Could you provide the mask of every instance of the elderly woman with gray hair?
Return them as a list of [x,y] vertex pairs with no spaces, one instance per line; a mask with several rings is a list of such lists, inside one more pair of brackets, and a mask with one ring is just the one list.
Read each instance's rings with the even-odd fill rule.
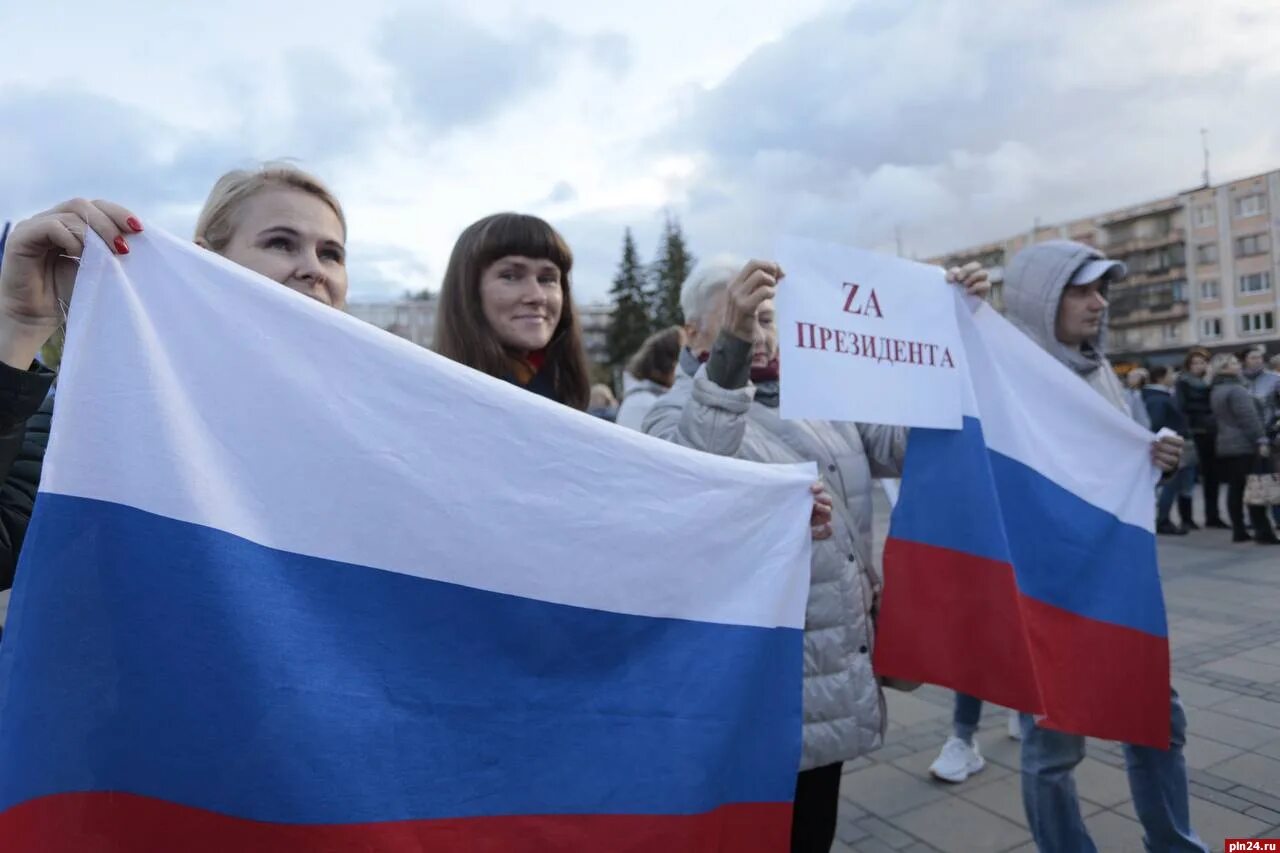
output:
[[[902,428],[821,421],[785,421],[778,415],[779,363],[773,298],[783,273],[776,264],[754,260],[744,265],[722,256],[696,269],[681,289],[687,341],[673,388],[656,402],[642,425],[646,433],[704,451],[765,463],[815,462],[834,504],[831,537],[814,543],[804,640],[803,751],[794,804],[792,851],[828,851],[833,844],[842,764],[880,747],[886,726],[885,706],[871,661],[875,614],[881,583],[871,561],[872,478],[900,476],[906,435]],[[948,279],[963,283],[971,293],[984,294],[991,288],[985,272],[975,264],[948,272]]]

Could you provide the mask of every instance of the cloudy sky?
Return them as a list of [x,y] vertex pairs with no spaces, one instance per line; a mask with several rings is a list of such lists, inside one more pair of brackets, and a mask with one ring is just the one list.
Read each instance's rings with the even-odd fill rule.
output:
[[635,229],[643,255],[652,256],[665,212],[680,216],[695,252],[765,255],[784,231],[891,251],[897,228],[907,254],[924,255],[996,238],[1030,227],[1186,189],[1200,182],[1200,127],[1209,128],[1215,182],[1280,167],[1280,4],[1243,0],[792,0],[545,0],[537,5],[499,0],[384,0],[288,2],[226,0],[216,3],[50,1],[0,4],[0,218],[18,218],[74,195],[115,199],[169,230],[188,235],[208,187],[225,170],[268,158],[290,157],[332,183],[348,210],[353,299],[372,299],[437,285],[453,239],[470,221],[504,208],[536,213],[560,226],[577,254],[579,299],[606,295],[626,225]]

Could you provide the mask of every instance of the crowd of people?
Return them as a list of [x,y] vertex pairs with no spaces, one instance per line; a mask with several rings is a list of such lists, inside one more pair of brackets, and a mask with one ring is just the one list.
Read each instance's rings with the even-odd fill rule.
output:
[[[802,758],[795,789],[792,850],[828,851],[834,840],[842,765],[880,747],[888,724],[882,688],[912,686],[885,682],[871,664],[882,580],[872,561],[872,480],[900,476],[908,435],[902,427],[781,419],[778,410],[781,376],[774,298],[786,274],[773,262],[719,257],[700,265],[684,284],[680,299],[686,325],[655,333],[629,363],[620,406],[591,382],[571,286],[574,253],[554,227],[534,216],[503,212],[474,222],[457,238],[440,289],[435,348],[441,355],[579,411],[590,411],[652,436],[705,452],[763,463],[813,462],[821,473],[808,523],[814,543],[804,637]],[[1247,534],[1242,506],[1245,478],[1273,448],[1280,377],[1263,369],[1256,352],[1216,360],[1193,350],[1181,375],[1156,367],[1127,390],[1103,354],[1108,287],[1125,275],[1124,265],[1080,244],[1058,241],[1028,247],[1011,262],[1004,285],[1010,317],[1021,330],[1119,410],[1175,435],[1152,435],[1151,459],[1166,475],[1159,494],[1162,533],[1191,527],[1191,487],[1200,475],[1209,495],[1204,526],[1220,527],[1216,493],[1223,482],[1236,537]],[[48,392],[55,376],[35,356],[64,321],[85,240],[94,232],[120,257],[145,226],[134,213],[109,202],[76,199],[20,223],[12,230],[0,268],[0,471],[6,474],[0,506],[0,581],[10,586],[31,509],[54,403]],[[321,180],[288,165],[270,164],[260,169],[230,173],[216,182],[196,223],[196,244],[337,310],[344,306],[347,292],[345,212]],[[1032,834],[1041,851],[1094,850],[1081,816],[1071,771],[1084,757],[1084,737],[1042,728],[1025,713],[1016,726],[1023,741],[1023,800]],[[1127,746],[1134,802],[1151,850],[1206,850],[1190,826],[1185,762],[1186,719],[1176,693],[1171,691],[1172,744],[1167,750]],[[973,264],[947,271],[947,278],[976,301],[991,289],[987,271]],[[981,706],[976,699],[957,699],[956,739],[979,760],[972,738]],[[1265,513],[1249,514],[1255,542],[1275,538]],[[951,775],[956,782],[981,767],[973,765]]]
[[[1126,374],[1131,412],[1153,430],[1170,429],[1189,441],[1178,469],[1160,482],[1157,503],[1157,532],[1163,535],[1183,535],[1201,528],[1231,530],[1233,543],[1252,541],[1262,545],[1280,544],[1274,524],[1280,524],[1280,507],[1245,498],[1250,476],[1266,477],[1280,472],[1280,354],[1272,355],[1268,363],[1264,346],[1253,346],[1234,353],[1213,354],[1199,347],[1187,351],[1179,369],[1165,365],[1134,369]],[[1203,521],[1194,520],[1194,499],[1197,483],[1203,483]],[[1223,520],[1221,501],[1225,494],[1227,522]],[[1177,522],[1171,515],[1176,504]]]

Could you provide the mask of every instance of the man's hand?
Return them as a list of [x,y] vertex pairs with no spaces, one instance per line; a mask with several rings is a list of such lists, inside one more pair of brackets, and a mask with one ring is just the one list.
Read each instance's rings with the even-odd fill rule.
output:
[[1173,435],[1168,435],[1153,441],[1151,454],[1153,462],[1159,470],[1166,474],[1177,468],[1181,458],[1185,442],[1181,436]]
[[810,520],[812,537],[816,542],[830,538],[833,534],[831,523],[833,503],[822,482],[818,482],[811,487],[811,491],[814,496],[814,502]]
[[756,313],[761,303],[774,298],[778,283],[783,276],[781,269],[775,262],[752,260],[745,265],[727,288],[726,319],[725,328],[736,337],[748,341],[754,341],[757,323]]
[[947,270],[946,279],[949,283],[956,284],[965,288],[966,294],[986,299],[990,292],[992,286],[988,270],[976,262],[972,262],[962,267],[953,267]]

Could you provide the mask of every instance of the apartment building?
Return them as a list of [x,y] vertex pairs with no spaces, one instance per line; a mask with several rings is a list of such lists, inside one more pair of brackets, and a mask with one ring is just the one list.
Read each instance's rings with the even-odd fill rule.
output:
[[1280,255],[1272,250],[1280,238],[1280,170],[1265,174],[1203,188],[1051,226],[1037,226],[1020,235],[947,254],[932,262],[949,265],[977,260],[991,269],[995,283],[992,300],[996,308],[1003,309],[1001,286],[1006,261],[1029,243],[1052,239],[1072,239],[1091,245],[1127,264],[1130,276],[1111,290],[1109,351],[1116,362],[1175,362],[1189,346],[1202,345],[1216,351],[1240,348],[1252,343],[1267,344],[1272,352],[1280,348],[1280,301],[1275,280],[1280,272]]

